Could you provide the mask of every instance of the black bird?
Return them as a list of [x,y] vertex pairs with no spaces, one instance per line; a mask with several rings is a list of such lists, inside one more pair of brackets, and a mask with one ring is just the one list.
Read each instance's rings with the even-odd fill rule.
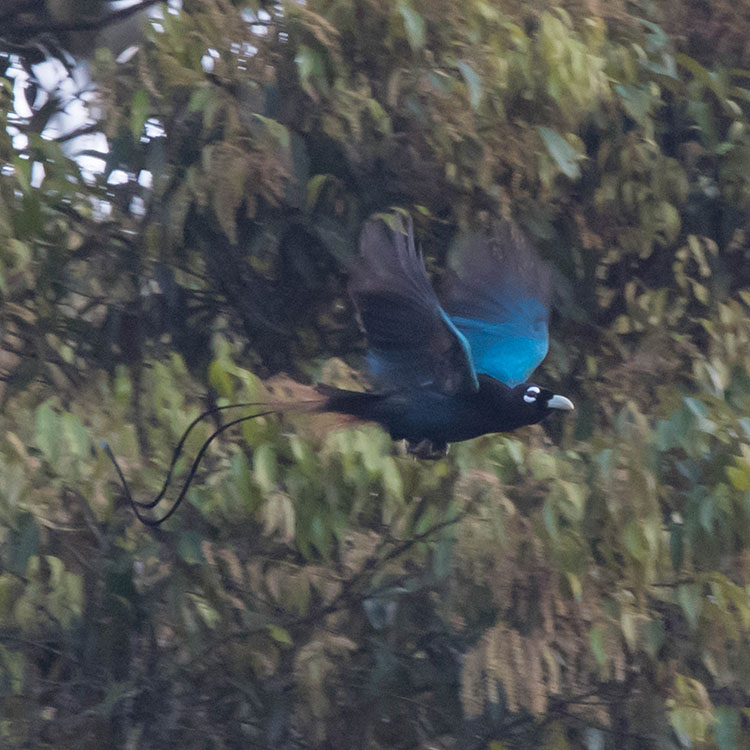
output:
[[463,242],[462,268],[447,275],[442,306],[428,280],[422,255],[416,251],[411,222],[405,231],[391,230],[382,221],[368,223],[362,233],[358,263],[352,267],[349,288],[369,344],[368,362],[378,388],[370,393],[353,392],[323,386],[320,390],[327,398],[320,410],[340,412],[382,424],[394,439],[407,439],[411,451],[425,458],[444,453],[448,443],[462,441],[487,433],[506,432],[541,421],[554,410],[573,410],[572,401],[526,380],[547,353],[551,272],[519,229],[507,221],[489,231],[473,235]]
[[[410,451],[425,459],[444,455],[447,445],[489,433],[506,432],[541,421],[554,410],[573,411],[572,401],[526,380],[547,353],[551,272],[519,229],[506,221],[464,240],[458,271],[446,274],[442,306],[428,279],[422,255],[416,251],[411,222],[405,230],[391,229],[381,220],[366,224],[360,240],[360,255],[351,270],[349,288],[369,344],[368,362],[376,387],[367,393],[319,385],[317,400],[287,404],[235,404],[208,410],[191,423],[175,450],[163,488],[154,500],[144,503],[133,500],[122,471],[107,444],[102,445],[114,465],[127,497],[140,520],[149,525],[159,525],[173,514],[184,497],[205,451],[218,435],[242,421],[277,412],[296,410],[338,413],[381,424],[394,439],[408,440]],[[191,467],[182,490],[167,513],[157,520],[143,515],[143,510],[154,508],[164,496],[188,434],[205,416],[227,408],[263,406],[264,411],[229,421],[207,438]]]

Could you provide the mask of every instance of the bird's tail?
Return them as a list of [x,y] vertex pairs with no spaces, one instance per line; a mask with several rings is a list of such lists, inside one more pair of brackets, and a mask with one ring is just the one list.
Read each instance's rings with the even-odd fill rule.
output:
[[269,379],[265,384],[278,411],[285,413],[324,413],[335,414],[348,419],[339,420],[339,423],[367,420],[372,411],[373,404],[383,397],[377,393],[349,390],[322,383],[312,386],[298,383],[282,375]]
[[[331,386],[320,385],[314,388],[295,384],[293,395],[286,389],[283,396],[295,396],[296,400],[291,401],[272,398],[264,402],[249,402],[218,406],[204,412],[194,419],[186,429],[175,449],[162,488],[153,500],[146,502],[138,501],[133,498],[128,483],[116,458],[106,442],[100,444],[114,466],[125,495],[137,518],[146,525],[154,527],[160,525],[173,515],[183,500],[196,473],[199,465],[209,446],[219,435],[240,423],[268,415],[286,413],[323,413],[330,412],[343,416],[335,426],[342,426],[368,418],[366,406],[370,403],[374,394],[339,389]],[[253,408],[257,411],[228,421],[215,430],[203,443],[192,464],[181,490],[169,510],[162,517],[155,518],[145,513],[156,507],[163,499],[171,483],[173,471],[183,451],[185,443],[194,428],[207,417],[232,409]]]
[[383,397],[378,393],[355,391],[337,388],[326,384],[318,384],[315,389],[324,399],[317,411],[324,412],[330,412],[351,417],[358,421],[365,421],[371,419],[373,403]]

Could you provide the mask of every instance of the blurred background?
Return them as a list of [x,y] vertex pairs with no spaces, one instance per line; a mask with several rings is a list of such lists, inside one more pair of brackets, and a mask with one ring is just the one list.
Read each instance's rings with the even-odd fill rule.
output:
[[[489,750],[750,749],[750,243],[750,2],[718,0],[463,0],[172,1],[4,0],[0,9],[0,633],[0,748],[403,748]],[[396,209],[411,214],[432,276],[438,281],[457,235],[497,216],[513,217],[557,270],[551,352],[534,379],[577,403],[569,418],[455,445],[445,461],[407,459],[376,426],[334,430],[306,416],[252,420],[212,445],[185,503],[163,528],[148,530],[133,517],[99,442],[108,440],[140,500],[150,500],[161,486],[175,444],[192,419],[214,404],[293,397],[318,380],[350,388],[363,368],[364,344],[346,293],[346,267],[367,217]],[[218,423],[209,420],[190,436],[180,473]]]

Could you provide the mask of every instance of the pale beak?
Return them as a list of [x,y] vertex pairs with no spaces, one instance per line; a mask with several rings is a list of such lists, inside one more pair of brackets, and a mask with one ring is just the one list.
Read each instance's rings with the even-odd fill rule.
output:
[[566,411],[573,411],[575,407],[573,403],[566,397],[559,395],[553,395],[546,404],[548,408]]

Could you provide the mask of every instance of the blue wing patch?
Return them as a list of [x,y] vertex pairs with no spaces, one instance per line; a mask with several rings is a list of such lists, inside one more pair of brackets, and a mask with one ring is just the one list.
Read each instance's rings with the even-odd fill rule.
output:
[[442,308],[427,276],[422,256],[416,251],[411,223],[407,225],[405,232],[389,229],[381,220],[367,223],[363,230],[360,245],[360,255],[351,270],[349,290],[357,309],[369,343],[368,363],[379,388],[400,389],[430,387],[447,394],[476,391],[479,386],[472,363],[469,343]]
[[462,332],[470,347],[472,359],[476,372],[487,374],[512,387],[526,381],[548,352],[548,329],[544,306],[536,299],[525,299],[513,308],[513,316],[504,322],[492,323],[485,320],[457,316],[452,319],[458,330]]
[[476,369],[474,366],[474,359],[472,355],[472,348],[466,337],[457,327],[454,322],[445,312],[441,307],[440,312],[442,318],[454,334],[459,343],[463,356],[468,364],[468,376],[473,390],[478,390],[479,384],[476,375]]
[[505,222],[494,227],[492,231],[461,238],[454,248],[460,256],[457,263],[459,273],[448,273],[444,297],[444,306],[450,318],[469,344],[474,371],[489,375],[510,386],[525,382],[546,355],[549,343],[548,323],[551,276],[549,267],[543,263],[530,243],[515,225]]

